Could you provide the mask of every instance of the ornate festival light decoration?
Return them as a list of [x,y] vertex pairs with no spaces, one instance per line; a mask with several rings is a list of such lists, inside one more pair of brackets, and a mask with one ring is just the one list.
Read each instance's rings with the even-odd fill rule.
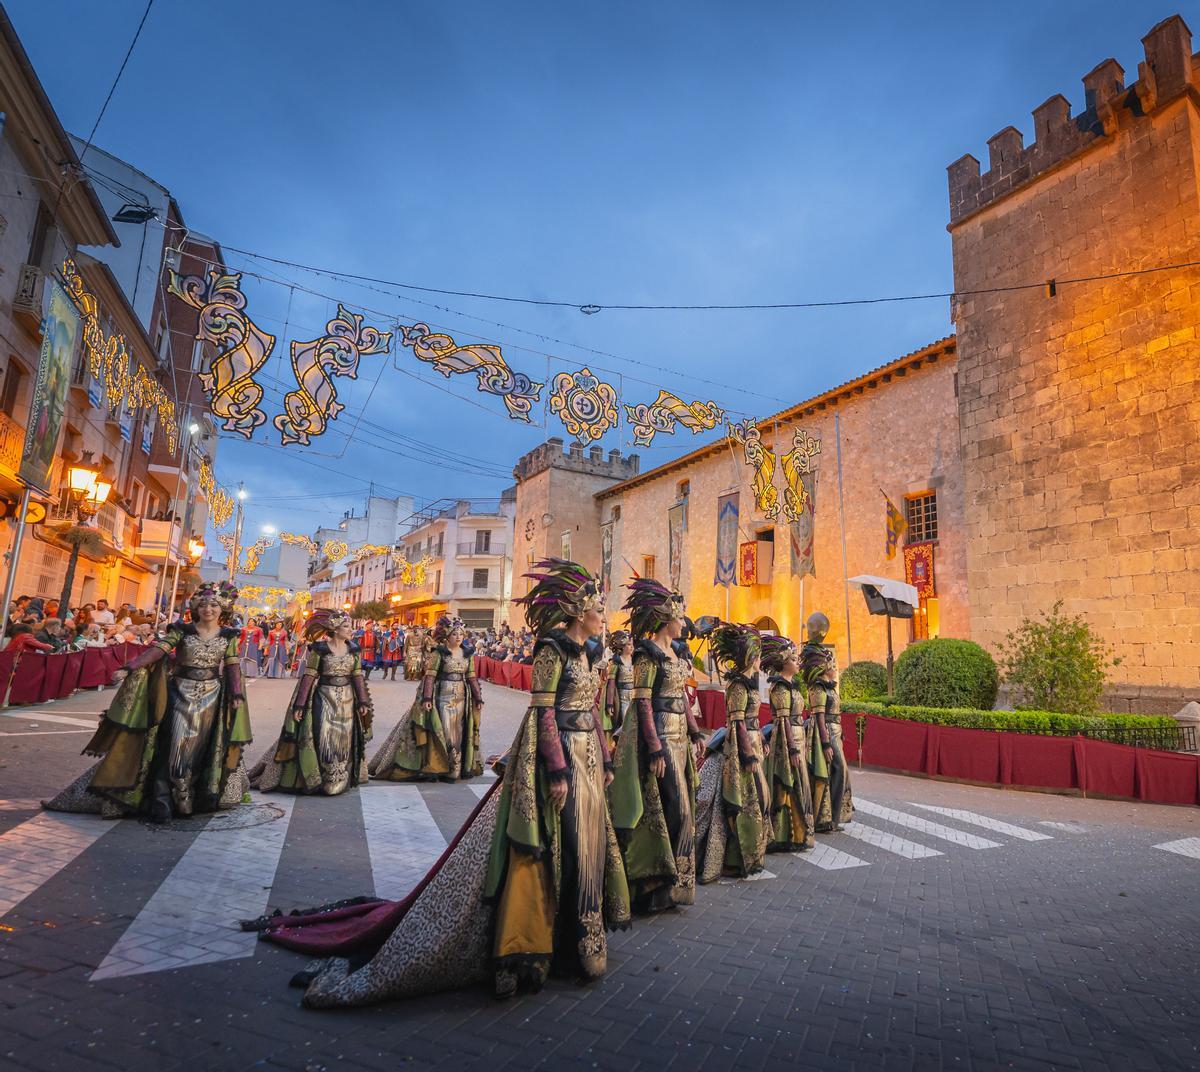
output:
[[209,503],[209,515],[215,527],[220,528],[227,524],[232,516],[235,506],[233,498],[224,491],[216,482],[212,468],[207,460],[203,460],[200,465],[198,478],[200,487]]
[[233,556],[235,544],[235,536],[231,533],[218,534],[218,541],[225,550],[229,556]]
[[350,555],[348,559],[352,562],[358,562],[368,558],[391,553],[393,548],[389,545],[365,544],[355,549]]
[[821,441],[810,436],[806,431],[796,428],[793,434],[793,448],[782,456],[780,460],[786,486],[783,498],[783,512],[788,521],[797,522],[808,506],[809,495],[803,480],[812,470],[812,459],[821,452]]
[[349,552],[348,544],[344,540],[336,539],[330,539],[325,541],[321,548],[321,554],[331,562],[336,562],[346,557]]
[[304,548],[311,557],[317,557],[320,552],[320,546],[310,537],[304,534],[288,533],[281,533],[277,536],[281,542],[286,544],[300,546]]
[[777,462],[775,452],[762,444],[760,431],[750,418],[741,422],[727,424],[727,439],[742,446],[744,461],[754,469],[752,485],[756,508],[770,521],[778,517],[780,510],[779,496],[773,482]]
[[332,377],[356,378],[361,357],[390,352],[391,334],[363,324],[361,315],[348,312],[339,302],[337,315],[327,323],[325,336],[309,342],[292,342],[290,347],[292,367],[298,387],[284,395],[284,412],[274,418],[274,425],[281,433],[282,445],[297,443],[308,445],[311,437],[323,434],[329,421],[335,419],[345,407],[337,401],[337,391]]
[[263,536],[245,548],[243,561],[242,572],[253,573],[257,570],[262,554],[273,544],[273,536]]
[[217,355],[199,375],[213,413],[222,419],[224,429],[251,438],[255,429],[265,422],[267,416],[259,407],[264,395],[263,388],[253,378],[273,350],[275,337],[257,327],[245,314],[246,298],[241,289],[241,274],[210,268],[205,276],[179,276],[172,268],[169,275],[169,291],[199,311],[196,339],[213,343],[218,349]]
[[428,364],[448,378],[454,374],[477,373],[477,391],[501,396],[511,418],[528,422],[532,403],[539,400],[543,384],[531,381],[524,373],[514,371],[507,364],[498,345],[482,344],[459,345],[448,334],[432,332],[427,324],[419,323],[410,326],[398,325],[401,344],[411,348],[417,359]]
[[117,333],[107,334],[100,321],[98,300],[88,289],[74,261],[69,257],[62,263],[61,274],[67,291],[80,312],[83,346],[91,377],[104,383],[109,411],[116,411],[123,402],[131,408],[152,410],[167,439],[170,452],[174,454],[178,446],[179,432],[174,400],[131,354],[124,335]]
[[724,411],[713,402],[696,401],[688,403],[668,391],[660,389],[658,397],[652,404],[624,405],[627,420],[633,425],[635,444],[649,447],[657,433],[674,434],[678,423],[689,429],[695,434],[715,428],[724,418]]
[[558,415],[570,434],[583,444],[599,439],[609,430],[616,427],[619,413],[616,408],[617,394],[614,386],[599,379],[586,366],[577,372],[561,372],[553,378],[553,392],[550,397],[550,411]]

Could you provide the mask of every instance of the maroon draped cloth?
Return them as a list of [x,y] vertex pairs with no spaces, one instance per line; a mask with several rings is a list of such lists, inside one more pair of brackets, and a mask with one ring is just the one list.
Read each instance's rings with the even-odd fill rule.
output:
[[248,929],[262,929],[261,939],[316,957],[353,954],[370,956],[382,946],[445,863],[493,794],[499,790],[502,779],[497,778],[437,861],[411,892],[401,900],[365,899],[327,910],[313,910],[303,914],[280,915],[242,925]]

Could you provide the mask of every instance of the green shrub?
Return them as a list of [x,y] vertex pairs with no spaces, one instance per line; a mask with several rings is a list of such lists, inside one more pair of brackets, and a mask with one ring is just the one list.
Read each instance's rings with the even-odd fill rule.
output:
[[887,694],[887,674],[885,666],[873,661],[858,661],[849,665],[840,678],[840,694],[843,701],[876,700]]
[[1005,683],[1012,687],[1014,703],[1020,707],[1067,709],[1085,714],[1097,711],[1109,667],[1120,664],[1081,616],[1069,617],[1063,614],[1061,599],[1041,620],[1025,618],[1017,629],[1009,633],[1001,648],[1001,662]]
[[970,641],[951,639],[931,639],[916,643],[907,648],[896,661],[894,673],[895,700],[901,705],[943,708],[967,708],[987,710],[994,705],[998,687],[998,673],[994,660],[982,647]]
[[1079,734],[1101,738],[1114,731],[1174,731],[1178,724],[1170,716],[1151,716],[1111,713],[1081,715],[1035,710],[999,711],[959,708],[939,708],[859,702],[845,708],[847,714],[867,713],[903,720],[972,729],[993,730],[1052,736],[1073,736]]

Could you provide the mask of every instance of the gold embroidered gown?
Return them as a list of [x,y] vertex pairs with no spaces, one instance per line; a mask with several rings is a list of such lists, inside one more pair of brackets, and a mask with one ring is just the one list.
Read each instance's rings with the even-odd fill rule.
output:
[[[252,741],[239,664],[239,630],[222,628],[216,636],[204,639],[193,626],[180,623],[128,665],[129,673],[117,691],[97,731],[83,752],[103,757],[100,763],[46,806],[53,810],[98,811],[94,799],[101,798],[106,816],[149,811],[162,817],[212,811],[238,800],[222,801],[227,782],[238,768],[244,746]],[[174,662],[168,665],[166,655],[174,654]]]
[[445,645],[439,645],[426,656],[423,680],[412,706],[370,762],[371,776],[395,781],[426,780],[454,781],[478,776],[483,772],[479,740],[482,693],[475,670],[474,656],[467,648],[452,652]]
[[615,745],[616,737],[623,724],[624,715],[633,697],[633,660],[617,655],[609,663],[607,679],[605,683],[604,730],[611,750]]
[[[618,748],[615,775],[610,791],[613,820],[622,850],[634,911],[655,912],[677,905],[695,903],[695,800],[697,781],[692,745],[702,736],[689,710],[685,686],[690,670],[681,659],[647,639],[638,644],[633,660],[634,686]],[[655,777],[648,765],[659,757],[666,763],[663,777]]]
[[405,637],[403,648],[403,663],[405,680],[416,681],[421,678],[424,658],[424,639],[411,631]]
[[771,829],[769,851],[798,851],[814,845],[814,821],[812,796],[809,780],[809,752],[804,721],[805,691],[783,677],[771,677],[770,702],[774,719],[766,768],[767,783],[770,789],[770,819]]
[[[807,685],[808,711],[812,713],[811,728],[814,735],[812,769],[815,819],[817,832],[830,832],[836,825],[852,821],[854,811],[849,767],[844,754],[839,691],[839,673],[833,646],[806,642],[801,651],[801,678]],[[824,755],[817,752],[826,739],[833,750],[833,761],[828,765],[827,778],[821,779],[818,767],[825,765]]]
[[364,749],[371,736],[372,707],[357,647],[352,645],[344,654],[334,654],[324,640],[310,645],[304,668],[290,703],[277,744],[250,773],[251,783],[264,792],[275,791],[337,795],[365,781]]

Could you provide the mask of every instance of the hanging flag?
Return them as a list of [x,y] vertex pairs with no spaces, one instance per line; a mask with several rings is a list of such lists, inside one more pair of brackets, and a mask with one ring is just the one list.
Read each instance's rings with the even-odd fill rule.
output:
[[615,522],[611,520],[601,525],[601,570],[600,577],[602,588],[607,594],[612,592],[612,565]]
[[906,520],[890,499],[885,494],[886,512],[886,557],[890,560],[894,558],[901,538],[908,527]]
[[799,480],[802,492],[803,503],[796,520],[789,525],[790,563],[792,575],[802,577],[808,575],[816,576],[815,565],[815,499],[818,470],[813,469],[800,476]]
[[737,539],[739,527],[739,492],[735,490],[719,497],[718,506],[716,553],[716,562],[714,584],[727,587],[735,583],[737,555]]
[[934,544],[932,540],[906,545],[903,551],[906,582],[914,586],[920,598],[927,599],[936,596],[934,565]]
[[686,500],[675,504],[668,510],[669,546],[669,568],[670,586],[673,591],[679,591],[682,562],[684,535],[686,528],[686,515],[687,505]]
[[758,583],[758,553],[759,541],[755,540],[741,542],[739,549],[739,571],[738,582],[739,586],[751,586]]

